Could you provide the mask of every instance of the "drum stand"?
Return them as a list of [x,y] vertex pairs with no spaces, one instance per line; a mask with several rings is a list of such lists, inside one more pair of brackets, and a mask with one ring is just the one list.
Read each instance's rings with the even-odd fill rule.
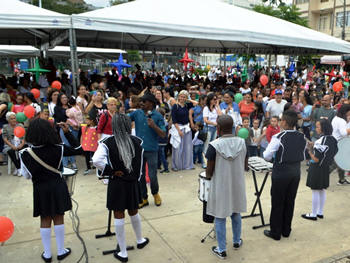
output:
[[[201,243],[204,243],[207,238],[210,237],[211,239],[215,239],[216,237],[215,231],[215,227],[214,227],[201,239]],[[211,237],[211,233],[214,233],[213,237],[212,235]]]
[[[108,218],[108,222],[107,229],[105,233],[106,234],[99,234],[95,235],[96,240],[97,239],[105,237],[113,236],[116,234],[112,232],[111,231],[111,224],[112,214],[112,210],[109,210]],[[106,255],[121,251],[120,250],[119,245],[117,245],[116,249],[103,251],[102,254],[105,255]],[[105,179],[109,179],[109,176],[99,176],[98,179],[100,180]],[[134,246],[127,246],[127,250],[134,250]]]

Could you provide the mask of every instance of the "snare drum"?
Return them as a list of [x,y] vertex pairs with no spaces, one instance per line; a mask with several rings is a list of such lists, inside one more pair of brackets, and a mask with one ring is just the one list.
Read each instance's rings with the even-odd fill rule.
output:
[[66,167],[65,168],[64,166],[62,175],[66,182],[70,196],[72,196],[74,192],[75,180],[77,171],[74,170]]
[[206,177],[206,175],[205,171],[204,171],[199,174],[199,184],[198,197],[200,201],[205,202],[203,201],[207,202],[208,200],[209,191],[210,185],[211,182],[210,182],[209,178]]

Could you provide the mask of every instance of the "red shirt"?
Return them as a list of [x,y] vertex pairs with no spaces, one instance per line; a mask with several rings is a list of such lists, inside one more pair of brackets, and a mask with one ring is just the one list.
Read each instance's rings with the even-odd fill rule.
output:
[[274,127],[270,125],[269,125],[267,129],[266,130],[266,139],[269,143],[271,140],[272,136],[280,132],[280,127],[278,126]]
[[[105,113],[101,114],[98,125],[97,132],[97,133],[102,134],[102,133],[106,134],[111,135],[113,134],[112,129],[112,117],[113,117],[107,110]],[[106,116],[108,113],[108,119],[106,124]]]
[[239,104],[239,106],[241,117],[249,117],[250,115],[254,110],[254,103],[252,102],[249,104],[248,105],[245,101],[241,101]]

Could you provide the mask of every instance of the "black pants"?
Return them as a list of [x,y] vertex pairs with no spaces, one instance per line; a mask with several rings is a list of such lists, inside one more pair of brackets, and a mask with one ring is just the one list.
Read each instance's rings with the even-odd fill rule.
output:
[[7,153],[11,160],[14,164],[16,168],[16,169],[20,169],[20,162],[17,151],[16,151],[12,149],[11,149],[7,151]]
[[88,151],[84,151],[85,160],[86,164],[87,170],[90,170],[91,169],[91,165],[90,162],[92,157],[94,153],[95,152]]
[[273,236],[279,238],[282,234],[288,237],[291,231],[291,226],[294,210],[294,205],[299,183],[300,179],[300,169],[298,173],[279,174],[276,176],[272,176],[271,196],[272,208],[271,206],[270,222],[271,232]]

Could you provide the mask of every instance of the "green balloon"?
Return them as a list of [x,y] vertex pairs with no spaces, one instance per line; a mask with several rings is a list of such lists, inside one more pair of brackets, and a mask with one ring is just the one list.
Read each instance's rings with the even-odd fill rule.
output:
[[344,82],[344,84],[347,88],[350,84],[349,82]]
[[20,112],[16,114],[16,118],[17,122],[21,123],[25,122],[27,118],[23,112]]
[[236,95],[235,93],[234,99],[236,103],[238,103],[242,101],[243,99],[243,95],[241,93],[237,93]]
[[13,107],[13,103],[11,102],[9,102],[8,105],[8,111],[11,111],[12,107]]
[[247,139],[249,134],[249,133],[248,129],[244,128],[241,128],[238,132],[238,137],[242,138],[243,139]]

